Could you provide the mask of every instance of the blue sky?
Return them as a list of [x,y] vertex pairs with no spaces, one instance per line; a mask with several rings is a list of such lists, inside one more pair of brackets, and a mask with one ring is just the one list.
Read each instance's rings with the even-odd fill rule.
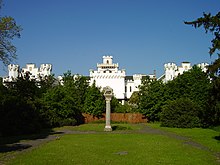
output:
[[[203,29],[195,29],[189,25],[185,25],[182,21],[190,21],[202,16],[202,12],[209,12],[215,15],[220,9],[220,4],[219,0],[119,0],[19,0],[4,0],[4,5],[1,14],[14,17],[17,23],[22,26],[23,30],[20,39],[15,39],[13,42],[17,48],[18,59],[14,63],[19,64],[22,68],[28,63],[35,63],[38,67],[42,63],[51,63],[53,66],[53,74],[60,75],[69,70],[74,74],[89,75],[89,69],[95,69],[97,63],[102,63],[102,55],[112,55],[115,63],[119,63],[120,69],[126,69],[126,74],[131,75],[136,73],[151,74],[156,70],[158,78],[163,72],[163,64],[169,62],[176,62],[179,66],[182,61],[188,61],[194,64],[202,62],[211,62],[218,56],[214,55],[211,59],[208,53],[212,36],[211,34],[206,34]],[[0,62],[0,76],[5,76],[8,74],[3,69],[3,64]]]

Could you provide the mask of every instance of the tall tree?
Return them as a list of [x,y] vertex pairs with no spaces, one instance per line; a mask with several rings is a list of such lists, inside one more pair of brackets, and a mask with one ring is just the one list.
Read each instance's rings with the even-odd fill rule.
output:
[[[16,47],[13,45],[12,40],[17,37],[20,38],[20,33],[22,29],[18,24],[17,26],[15,19],[9,16],[4,16],[3,18],[0,14],[0,61],[1,61],[6,65],[8,64],[15,59],[16,59],[17,55],[16,54]],[[2,1],[0,1],[0,10],[1,12],[2,5]]]
[[[211,42],[212,42],[212,47],[211,47],[209,52],[211,56],[217,49],[219,51],[220,49],[220,12],[219,12],[214,16],[212,16],[209,12],[208,14],[204,13],[203,12],[203,17],[201,17],[194,21],[190,22],[185,22],[185,24],[193,25],[195,28],[199,28],[199,27],[203,26],[204,30],[205,28],[206,33],[210,32],[214,34],[215,37],[214,38]],[[217,54],[220,55],[219,53]]]
[[220,110],[220,84],[220,80],[219,73],[217,74],[215,74],[219,71],[220,67],[220,52],[219,54],[220,48],[220,12],[219,12],[215,15],[210,15],[212,14],[208,13],[209,14],[203,13],[203,17],[197,19],[197,20],[190,22],[185,22],[185,24],[188,24],[193,26],[196,28],[202,27],[205,29],[206,33],[211,32],[214,36],[215,37],[211,40],[212,44],[209,51],[210,56],[212,56],[216,51],[218,55],[218,59],[215,60],[212,65],[210,65],[208,69],[211,77],[213,81],[212,82],[212,88],[210,100],[210,109],[211,114],[209,114],[209,116],[212,120],[212,123],[216,125],[219,125],[220,123],[220,116],[219,118]]
[[143,81],[142,82],[142,86],[141,84],[140,89],[139,96],[140,94],[139,103],[139,108],[141,113],[145,115],[150,121],[158,121],[160,117],[161,109],[161,108],[164,104],[165,100],[164,99],[164,85],[162,81],[158,81],[154,80],[152,82],[149,78]]
[[101,116],[105,109],[105,100],[102,92],[99,91],[101,90],[94,85],[96,84],[93,84],[93,85],[89,87],[86,94],[85,103],[83,108],[83,112],[93,115],[98,117]]
[[[215,36],[214,37],[211,41],[212,45],[210,48],[209,52],[210,56],[214,54],[213,53],[217,52],[217,53],[220,58],[220,52],[219,54],[220,46],[220,12],[217,13],[217,14],[213,16],[209,13],[208,14],[204,13],[203,12],[203,17],[201,17],[197,19],[194,21],[188,22],[184,22],[185,24],[195,26],[193,27],[198,28],[202,27],[205,29],[206,33],[210,32],[211,33]],[[220,60],[218,59],[209,67],[209,71],[212,72],[212,73],[217,71],[220,66]]]

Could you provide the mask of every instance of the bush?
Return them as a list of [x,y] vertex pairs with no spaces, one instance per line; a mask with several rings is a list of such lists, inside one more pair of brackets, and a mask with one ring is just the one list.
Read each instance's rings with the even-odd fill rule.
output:
[[197,104],[189,99],[185,98],[181,98],[176,100],[168,102],[165,106],[162,107],[161,120],[161,126],[170,127],[187,128],[200,127],[201,125],[200,115],[202,111],[201,107]]
[[68,118],[66,119],[64,119],[60,120],[59,125],[60,126],[73,126],[77,125],[77,120],[76,119]]
[[135,107],[134,106],[127,103],[126,103],[123,105],[119,103],[117,106],[117,108],[116,106],[113,112],[118,113],[135,113],[139,112],[139,109]]
[[19,98],[15,96],[9,96],[3,100],[2,101],[0,108],[0,135],[6,136],[9,135],[14,135],[27,134],[39,132],[42,127],[42,123],[40,121],[40,116],[33,103],[34,102],[28,102],[22,98]]

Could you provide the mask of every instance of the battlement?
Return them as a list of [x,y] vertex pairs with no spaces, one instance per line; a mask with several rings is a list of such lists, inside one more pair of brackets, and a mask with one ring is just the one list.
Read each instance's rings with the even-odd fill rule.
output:
[[50,64],[41,64],[40,67],[40,71],[52,71],[52,65]]
[[174,63],[166,63],[165,65],[164,63],[164,68],[165,70],[170,69],[174,70],[177,69],[177,65]]
[[30,75],[30,79],[34,79],[39,80],[41,76],[41,78],[43,78],[50,75],[52,70],[52,65],[50,64],[42,64],[41,63],[40,68],[36,67],[37,66],[33,63],[30,63],[26,64],[26,67],[23,67],[21,70],[19,66],[20,65],[13,64],[9,64],[8,67],[8,77],[4,78],[3,81],[4,82],[16,81],[16,80],[19,76],[19,75],[23,76],[27,73],[31,74]]
[[[183,62],[182,61],[181,66],[178,66],[174,63],[168,63],[164,64],[164,68],[165,72],[164,80],[162,81],[167,82],[174,79],[175,78],[179,75],[183,74],[184,72],[189,71],[192,67],[190,62]],[[206,67],[210,64],[206,63],[201,63],[196,65],[201,68],[203,72],[206,72],[208,68]]]

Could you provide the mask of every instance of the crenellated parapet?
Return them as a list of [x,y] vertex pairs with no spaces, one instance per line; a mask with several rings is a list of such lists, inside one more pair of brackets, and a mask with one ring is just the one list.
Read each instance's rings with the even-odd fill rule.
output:
[[[183,62],[182,61],[181,66],[178,66],[174,63],[168,63],[164,64],[164,70],[165,72],[163,78],[164,76],[163,80],[165,83],[172,80],[178,76],[179,75],[183,74],[183,73],[188,71],[193,68],[192,67],[190,62]],[[207,66],[210,64],[206,63],[201,63],[196,65],[201,68],[203,72],[206,72],[207,70]]]
[[52,65],[50,64],[41,64],[40,68],[40,72],[47,71],[52,71]]
[[134,73],[133,78],[134,81],[141,80],[143,76],[142,74],[135,74]]
[[209,64],[207,63],[200,63],[196,65],[200,68],[202,68],[200,69],[204,72],[207,72]]
[[13,64],[9,64],[8,67],[8,71],[11,71],[9,72],[13,71],[17,71],[18,73],[19,69],[19,65]]
[[165,71],[168,70],[177,70],[177,65],[174,63],[168,63],[164,64],[164,67]]
[[18,78],[19,74],[19,65],[13,64],[9,64],[8,67],[9,79],[14,79]]
[[37,68],[35,64],[31,63],[30,64],[26,64],[26,67],[22,67],[24,68],[20,69],[19,65],[13,64],[9,64],[8,67],[8,77],[4,77],[3,80],[3,82],[11,82],[16,81],[19,76],[23,76],[24,78],[28,73],[29,79],[30,79],[39,81],[40,79],[45,78],[45,77],[50,75],[52,70],[52,65],[50,64],[41,64],[40,68]]
[[51,75],[52,69],[52,65],[50,64],[41,64],[39,71],[39,73],[42,77]]

